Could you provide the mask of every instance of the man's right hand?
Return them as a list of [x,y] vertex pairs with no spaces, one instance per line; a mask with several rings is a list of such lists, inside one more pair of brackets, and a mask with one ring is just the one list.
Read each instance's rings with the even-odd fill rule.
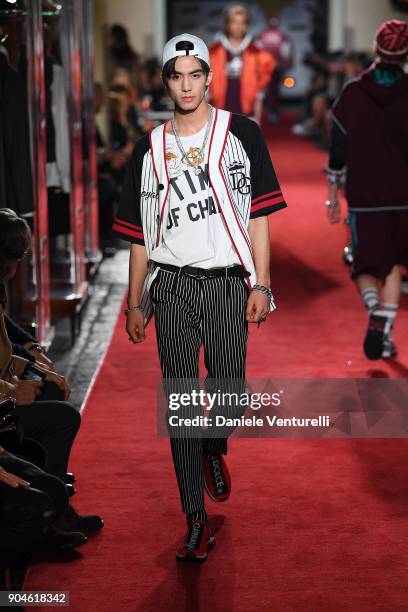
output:
[[19,380],[17,384],[16,399],[16,405],[28,405],[33,403],[41,392],[44,385],[43,381],[33,381]]
[[126,330],[129,336],[129,340],[136,344],[142,342],[146,339],[143,312],[138,310],[128,312],[127,317],[126,326]]

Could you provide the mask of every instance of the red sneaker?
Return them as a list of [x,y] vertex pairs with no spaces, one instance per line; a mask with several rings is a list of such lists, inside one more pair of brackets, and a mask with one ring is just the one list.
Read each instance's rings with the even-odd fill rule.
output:
[[207,551],[213,546],[215,538],[211,533],[208,524],[203,521],[193,521],[190,525],[183,545],[179,547],[176,553],[176,559],[180,561],[205,561],[207,557]]
[[222,455],[221,454],[204,457],[204,484],[206,492],[213,501],[220,502],[224,502],[229,498],[231,490],[231,480],[228,468]]

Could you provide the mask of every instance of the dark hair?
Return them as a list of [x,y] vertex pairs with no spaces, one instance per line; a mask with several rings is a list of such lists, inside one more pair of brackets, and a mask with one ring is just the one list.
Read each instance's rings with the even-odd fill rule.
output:
[[16,261],[24,256],[31,246],[31,232],[28,223],[17,215],[13,210],[6,208],[0,208],[0,282],[4,279]]
[[[171,59],[163,66],[162,73],[162,79],[165,84],[167,84],[167,82],[176,72],[175,65],[178,57],[185,57],[183,56],[178,56]],[[206,78],[208,77],[210,70],[209,65],[203,60],[199,58],[196,58],[200,64],[201,68],[204,73]]]
[[136,59],[137,55],[130,45],[128,38],[128,34],[126,28],[119,24],[116,24],[111,27],[111,35],[113,39],[110,51],[117,61],[127,60],[131,60]]
[[346,62],[350,62],[355,63],[360,65],[364,68],[368,68],[371,64],[372,63],[372,59],[367,53],[361,52],[350,52],[345,56],[344,61]]

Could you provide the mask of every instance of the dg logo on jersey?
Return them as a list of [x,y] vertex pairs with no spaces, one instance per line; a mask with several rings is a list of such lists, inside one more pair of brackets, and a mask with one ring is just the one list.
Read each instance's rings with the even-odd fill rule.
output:
[[245,165],[242,163],[234,161],[231,165],[228,166],[228,170],[232,178],[233,185],[233,189],[239,192],[240,194],[245,195],[249,194],[251,190],[250,177],[245,175]]

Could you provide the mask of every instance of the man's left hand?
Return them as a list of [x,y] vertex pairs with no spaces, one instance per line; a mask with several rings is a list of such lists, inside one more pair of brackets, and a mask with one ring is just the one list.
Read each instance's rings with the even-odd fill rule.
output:
[[246,315],[246,320],[250,323],[256,323],[264,321],[269,313],[269,308],[270,302],[269,298],[265,294],[258,290],[253,290],[250,294],[247,302]]
[[68,400],[71,391],[69,386],[64,376],[60,375],[53,371],[48,370],[46,367],[41,364],[36,363],[36,367],[40,370],[46,374],[46,380],[54,382],[64,393],[64,400]]

